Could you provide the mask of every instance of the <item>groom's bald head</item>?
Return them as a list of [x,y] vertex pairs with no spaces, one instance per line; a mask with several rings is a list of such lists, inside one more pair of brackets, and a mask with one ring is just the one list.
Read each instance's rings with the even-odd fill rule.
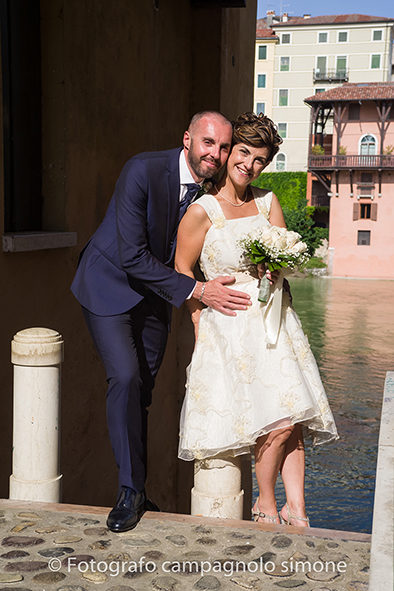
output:
[[229,119],[226,118],[223,114],[218,111],[210,110],[207,110],[196,113],[191,119],[188,128],[188,130],[191,134],[202,119],[207,118],[212,121],[216,121],[226,126],[228,126],[232,133],[232,124]]

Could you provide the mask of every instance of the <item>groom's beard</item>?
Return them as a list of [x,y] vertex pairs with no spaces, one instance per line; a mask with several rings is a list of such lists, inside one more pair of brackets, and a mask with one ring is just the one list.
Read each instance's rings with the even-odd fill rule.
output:
[[[202,179],[210,179],[217,174],[221,167],[221,162],[208,156],[206,157],[199,157],[194,153],[193,148],[193,141],[191,141],[190,146],[188,153],[188,161],[192,169],[197,176]],[[215,168],[206,164],[208,162],[215,165]]]

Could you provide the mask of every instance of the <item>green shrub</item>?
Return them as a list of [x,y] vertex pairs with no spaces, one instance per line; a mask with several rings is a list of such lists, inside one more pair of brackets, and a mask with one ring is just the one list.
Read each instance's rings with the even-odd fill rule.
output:
[[302,239],[308,246],[308,252],[311,257],[314,254],[315,250],[319,247],[322,241],[322,237],[320,233],[321,228],[317,228],[314,223],[311,213],[307,211],[314,208],[308,208],[306,199],[301,199],[295,209],[284,207],[283,210],[285,220],[288,230],[296,231],[301,235]]
[[311,256],[320,245],[323,239],[328,237],[328,229],[314,226],[313,214],[316,207],[307,206],[306,194],[307,172],[275,172],[273,173],[262,173],[259,177],[253,184],[261,188],[270,190],[277,196],[282,207],[287,227],[290,230],[298,232],[308,247],[308,251]]
[[325,153],[324,147],[318,144],[317,144],[312,147],[311,151],[313,155],[324,155]]
[[321,257],[311,257],[305,266],[306,269],[319,268],[326,268],[327,265],[326,265]]
[[272,173],[262,173],[259,177],[253,184],[261,188],[271,190],[278,198],[281,204],[282,208],[287,207],[296,208],[300,198],[306,198],[307,176],[307,172],[274,172]]

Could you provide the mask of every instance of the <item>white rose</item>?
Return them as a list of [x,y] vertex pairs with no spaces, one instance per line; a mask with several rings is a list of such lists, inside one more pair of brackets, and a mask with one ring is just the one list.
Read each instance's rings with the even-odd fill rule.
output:
[[297,232],[292,231],[288,231],[286,235],[286,244],[287,248],[291,249],[299,240],[300,236]]
[[307,245],[303,242],[298,242],[290,249],[292,254],[299,254],[303,253],[307,251]]
[[286,246],[286,231],[284,228],[276,227],[272,227],[272,233],[271,231],[272,236],[273,244],[274,247],[281,250],[285,248]]
[[271,248],[274,244],[275,240],[275,236],[273,232],[271,230],[273,229],[264,229],[261,234],[261,241],[266,247]]
[[276,248],[280,249],[281,250],[285,250],[287,245],[286,236],[284,235],[279,235],[276,240],[275,243]]

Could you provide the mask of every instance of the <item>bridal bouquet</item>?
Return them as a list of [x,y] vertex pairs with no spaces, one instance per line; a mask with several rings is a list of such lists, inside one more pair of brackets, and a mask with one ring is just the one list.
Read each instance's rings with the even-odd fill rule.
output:
[[[283,268],[294,269],[304,265],[310,257],[307,251],[307,245],[301,241],[301,237],[297,232],[289,231],[284,228],[273,226],[268,226],[253,232],[249,233],[240,242],[244,255],[254,264],[264,263],[266,267],[271,271],[285,269]],[[260,281],[259,301],[267,302],[270,292],[270,286],[268,278],[265,275]]]

